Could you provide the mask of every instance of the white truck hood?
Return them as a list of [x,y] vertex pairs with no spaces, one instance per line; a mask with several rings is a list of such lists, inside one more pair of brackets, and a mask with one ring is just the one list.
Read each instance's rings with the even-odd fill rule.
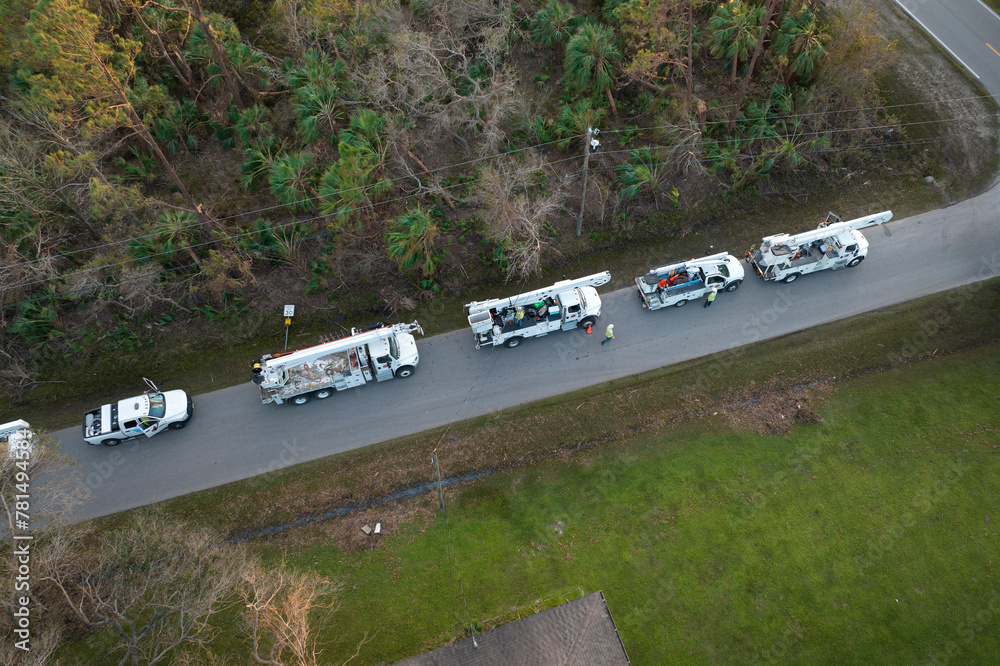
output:
[[401,365],[417,365],[419,358],[416,342],[414,336],[408,333],[397,333],[396,338],[400,354],[399,361]]

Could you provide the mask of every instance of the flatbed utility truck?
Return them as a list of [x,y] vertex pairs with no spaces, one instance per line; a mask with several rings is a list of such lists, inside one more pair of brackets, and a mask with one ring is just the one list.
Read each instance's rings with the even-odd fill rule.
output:
[[610,273],[606,271],[577,279],[560,281],[548,287],[504,298],[470,303],[464,306],[468,311],[468,321],[474,333],[478,350],[482,345],[516,347],[527,338],[540,337],[554,331],[593,326],[600,315],[602,302],[595,288],[610,282]]
[[162,391],[153,381],[143,378],[150,389],[142,394],[88,411],[83,417],[82,430],[84,440],[91,445],[115,446],[126,440],[143,437],[149,437],[168,429],[177,430],[185,427],[193,412],[193,404],[189,395],[183,390]]
[[892,219],[892,211],[887,211],[844,222],[832,212],[816,229],[792,235],[778,234],[763,238],[759,248],[751,247],[744,257],[760,278],[766,281],[780,281],[791,283],[802,275],[823,270],[858,266],[868,253],[869,243],[859,229],[883,224]]
[[725,252],[721,252],[710,256],[666,265],[651,269],[648,274],[635,278],[636,283],[643,308],[654,310],[670,306],[679,307],[684,306],[687,302],[701,298],[714,288],[721,291],[733,292],[738,289],[744,278],[744,270],[737,258]]
[[411,376],[420,361],[413,332],[423,332],[417,321],[389,326],[380,323],[360,331],[352,328],[350,335],[296,351],[265,355],[251,365],[251,381],[259,387],[263,404],[291,402],[298,405],[305,404],[312,397],[323,399],[330,397],[334,392],[363,385],[372,381],[381,382],[397,377],[402,378]]
[[10,459],[28,459],[33,451],[34,434],[27,422],[23,420],[18,420],[0,425],[0,447],[7,449]]

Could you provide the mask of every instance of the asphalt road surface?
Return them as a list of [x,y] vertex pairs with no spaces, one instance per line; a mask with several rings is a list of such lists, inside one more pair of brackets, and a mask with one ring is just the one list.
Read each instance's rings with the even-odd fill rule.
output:
[[979,0],[895,0],[899,6],[955,58],[973,74],[993,96],[1000,95],[1000,17]]
[[[591,336],[578,329],[529,340],[516,349],[476,347],[469,329],[417,340],[421,361],[413,377],[352,389],[303,405],[261,405],[258,388],[249,383],[194,397],[195,413],[189,427],[111,448],[86,446],[77,427],[53,433],[64,453],[79,461],[69,472],[74,482],[88,487],[90,496],[73,517],[84,520],[186,494],[283,467],[437,427],[460,420],[781,335],[963,285],[1000,274],[1000,186],[981,196],[947,208],[887,224],[892,236],[877,227],[864,231],[871,244],[868,258],[858,267],[803,276],[793,284],[764,283],[750,273],[737,293],[721,293],[710,309],[699,303],[651,312],[642,309],[634,287],[604,294],[604,313]],[[603,329],[614,322],[616,338],[602,347]],[[666,263],[678,257],[650,257],[650,265]],[[812,228],[813,220],[787,230],[792,233]],[[746,248],[726,248],[739,256]]]

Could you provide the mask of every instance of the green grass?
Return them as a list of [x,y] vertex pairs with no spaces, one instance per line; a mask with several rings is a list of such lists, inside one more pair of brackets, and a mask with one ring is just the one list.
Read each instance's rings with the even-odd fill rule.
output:
[[[624,443],[615,449],[501,474],[465,487],[449,497],[449,520],[470,613],[475,623],[569,590],[604,591],[633,663],[747,662],[840,663],[911,663],[956,644],[963,662],[987,661],[1000,650],[1000,634],[986,629],[1000,617],[996,488],[1000,486],[1000,415],[994,402],[1000,390],[1000,348],[989,347],[843,383],[823,411],[824,423],[800,428],[783,438],[736,431],[711,418]],[[362,650],[363,663],[398,660],[462,635],[466,621],[443,516],[437,515],[427,527],[409,524],[380,544],[376,552],[344,553],[330,547],[318,527],[303,547],[289,551],[290,563],[344,580],[348,587],[329,638],[331,655],[343,656],[375,624],[390,627]],[[962,625],[982,611],[982,632]],[[261,544],[259,549],[275,558],[282,545]]]
[[[429,449],[436,449],[445,476],[471,469],[508,468],[493,476],[446,489],[450,527],[472,621],[480,631],[596,589],[604,591],[634,663],[893,663],[925,661],[930,653],[952,654],[952,663],[984,662],[1000,648],[997,634],[986,629],[1000,617],[995,496],[1000,478],[1000,371],[1000,281],[993,280],[722,354],[476,419],[439,430],[298,466],[167,502],[167,514],[234,535],[429,480]],[[366,632],[385,626],[362,650],[360,663],[392,662],[462,637],[468,626],[445,522],[431,494],[250,543],[263,558],[331,576],[345,585],[340,609],[324,638],[327,659],[347,659]],[[774,395],[818,410],[823,422],[797,426],[785,435],[761,436],[744,427],[746,402]],[[232,657],[247,651],[232,614],[224,616],[213,653]],[[371,554],[359,538],[361,524],[382,521],[387,534]],[[82,664],[107,645],[99,638],[79,642],[68,650]],[[104,529],[121,520],[121,515],[102,520]],[[795,385],[824,381],[801,392]]]

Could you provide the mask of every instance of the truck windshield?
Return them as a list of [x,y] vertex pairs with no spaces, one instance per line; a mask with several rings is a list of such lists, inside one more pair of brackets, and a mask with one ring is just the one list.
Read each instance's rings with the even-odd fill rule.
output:
[[399,359],[399,354],[397,346],[397,342],[395,336],[389,336],[388,339],[390,356],[395,359]]
[[165,397],[160,393],[149,394],[150,414],[148,415],[157,418],[163,418],[165,414]]

